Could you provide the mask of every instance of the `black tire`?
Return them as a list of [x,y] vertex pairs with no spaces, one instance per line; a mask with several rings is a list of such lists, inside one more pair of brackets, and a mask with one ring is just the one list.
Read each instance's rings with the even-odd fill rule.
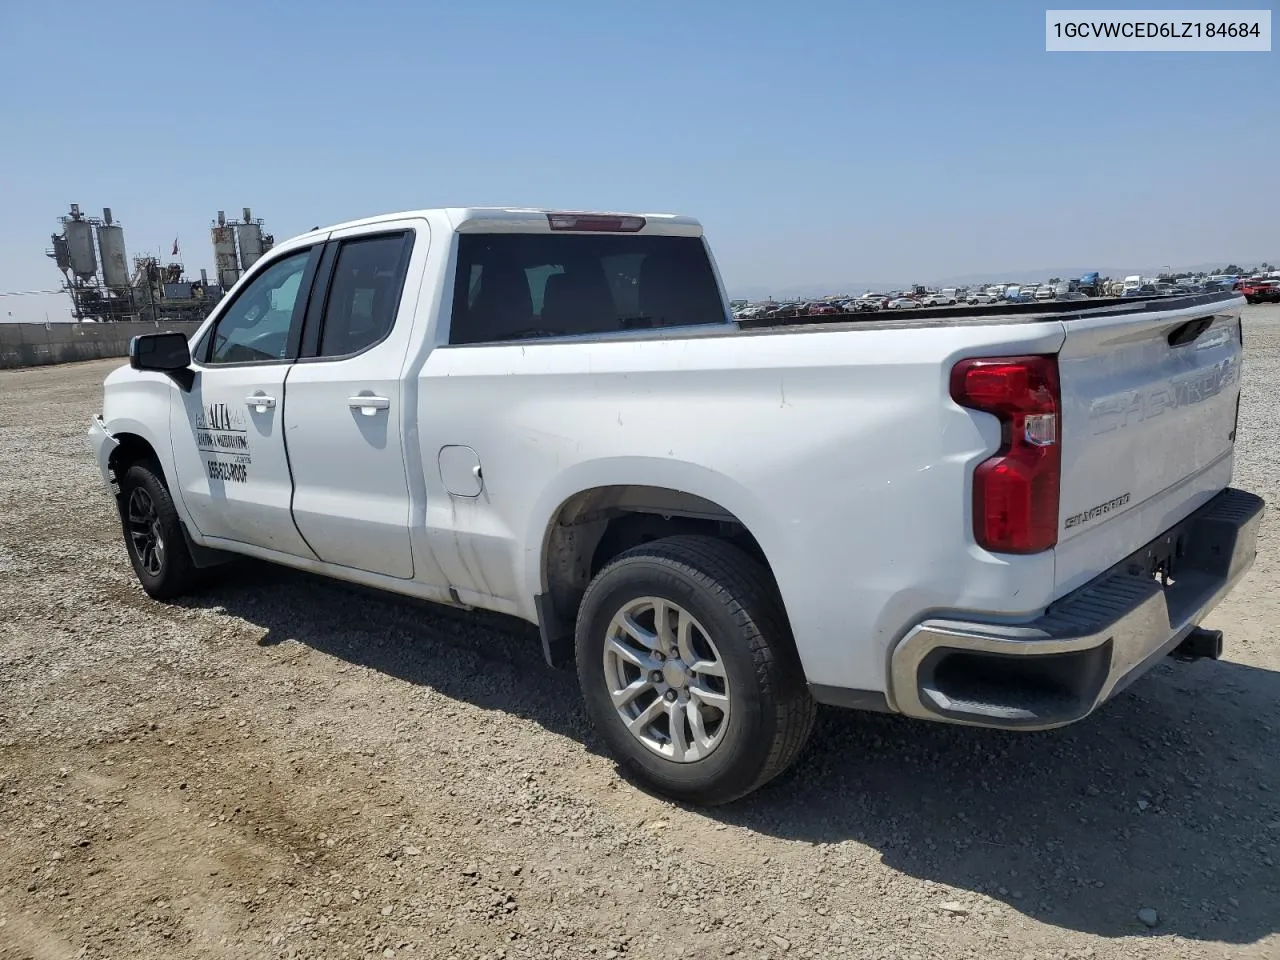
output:
[[[659,539],[628,550],[611,561],[590,583],[579,610],[576,633],[577,669],[588,716],[611,752],[628,773],[649,788],[672,799],[708,805],[726,804],[754,791],[784,771],[798,757],[812,729],[817,708],[808,691],[777,589],[766,570],[736,546],[708,536],[682,535]],[[632,601],[651,596],[678,604],[690,613],[714,640],[732,700],[722,739],[703,759],[679,763],[656,753],[630,733],[611,701],[604,665],[606,635],[615,615]]]
[[[135,573],[145,592],[156,600],[169,600],[190,592],[197,585],[198,573],[188,548],[177,512],[158,467],[151,462],[138,462],[129,466],[121,480],[119,505],[126,548]],[[154,520],[150,524],[139,520],[148,504],[153,508]],[[147,548],[148,531],[159,540],[159,549]]]

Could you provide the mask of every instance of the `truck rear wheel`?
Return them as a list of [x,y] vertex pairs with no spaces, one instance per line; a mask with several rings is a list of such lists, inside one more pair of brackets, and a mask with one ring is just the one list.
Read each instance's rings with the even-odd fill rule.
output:
[[623,553],[608,564],[588,586],[578,614],[576,634],[577,668],[588,715],[616,759],[641,783],[674,799],[712,805],[730,802],[752,792],[785,770],[800,753],[812,728],[817,708],[809,695],[777,592],[765,569],[737,547],[713,537],[684,535],[656,540]]
[[127,551],[137,577],[145,592],[154,599],[168,600],[188,592],[196,585],[197,572],[185,539],[176,509],[158,469],[152,463],[138,462],[129,466],[120,482],[120,511]]

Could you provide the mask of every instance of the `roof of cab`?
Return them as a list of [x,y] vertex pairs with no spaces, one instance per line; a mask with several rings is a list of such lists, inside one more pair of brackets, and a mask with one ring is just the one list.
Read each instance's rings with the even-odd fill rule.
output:
[[626,213],[615,211],[591,211],[515,206],[509,207],[455,207],[426,209],[388,213],[330,225],[309,231],[292,239],[299,239],[316,234],[391,221],[442,215],[447,219],[455,232],[550,232],[548,214],[568,213],[602,217],[642,217],[646,224],[638,233],[646,235],[702,236],[702,223],[691,217],[666,213]]

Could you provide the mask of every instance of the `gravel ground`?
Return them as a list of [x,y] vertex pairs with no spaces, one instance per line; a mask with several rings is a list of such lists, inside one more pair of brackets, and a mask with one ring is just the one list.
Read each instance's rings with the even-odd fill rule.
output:
[[[795,771],[740,804],[715,811],[686,809],[646,795],[619,778],[585,724],[571,675],[544,669],[535,637],[524,626],[463,616],[260,565],[244,565],[203,595],[175,607],[152,603],[136,584],[83,437],[111,361],[0,373],[0,958],[581,957],[1128,958],[1280,956],[1280,688],[1277,511],[1268,515],[1254,572],[1207,623],[1227,631],[1226,662],[1164,665],[1093,717],[1063,732],[1009,735],[829,710]],[[1278,502],[1280,308],[1248,308],[1247,371],[1236,482]]]

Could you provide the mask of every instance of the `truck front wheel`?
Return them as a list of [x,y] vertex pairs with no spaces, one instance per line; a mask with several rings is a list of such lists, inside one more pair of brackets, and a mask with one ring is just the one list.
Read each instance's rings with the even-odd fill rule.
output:
[[616,759],[641,783],[674,799],[712,805],[726,803],[752,792],[785,770],[801,751],[812,728],[817,708],[809,695],[777,592],[766,570],[734,545],[711,537],[682,535],[656,540],[623,553],[608,564],[588,586],[578,614],[576,634],[577,668],[588,715]]
[[186,542],[178,515],[166,486],[154,464],[139,462],[129,466],[120,482],[120,511],[127,551],[136,575],[144,590],[151,597],[160,600],[168,600],[188,592],[195,585],[196,569]]

